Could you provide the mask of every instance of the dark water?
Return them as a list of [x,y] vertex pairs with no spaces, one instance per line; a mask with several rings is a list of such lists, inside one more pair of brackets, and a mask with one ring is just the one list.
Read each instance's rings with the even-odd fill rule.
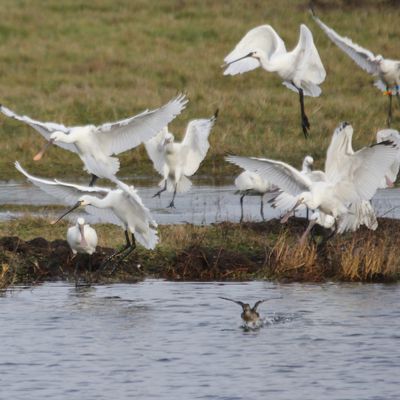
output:
[[[217,399],[221,400],[284,399],[346,399],[350,400],[399,399],[400,353],[400,309],[398,305],[400,285],[325,284],[321,285],[280,285],[262,282],[218,284],[214,283],[177,283],[158,281],[147,281],[134,285],[118,285],[79,289],[61,284],[48,284],[34,288],[5,293],[0,299],[0,399],[97,399]],[[240,328],[240,307],[216,297],[225,296],[252,302],[261,298],[283,297],[262,304],[259,309],[267,322],[266,326],[255,332],[246,332]]]
[[[152,197],[157,188],[137,187],[138,191],[145,205],[150,209],[155,220],[160,224],[179,224],[184,223],[207,224],[224,221],[240,221],[240,209],[239,196],[234,194],[235,190],[234,186],[224,186],[194,185],[189,193],[178,194],[175,201],[176,209],[166,208],[172,197],[171,193],[163,194],[161,199]],[[6,204],[36,206],[52,205],[61,203],[38,188],[29,184],[0,184],[0,204]],[[372,202],[378,216],[383,216],[393,218],[400,218],[400,189],[387,189],[378,191]],[[260,197],[247,196],[244,201],[244,215],[246,220],[253,221],[260,221]],[[264,213],[267,219],[280,217],[279,211],[273,209],[266,203],[271,196],[267,194],[264,199],[265,204]],[[22,217],[23,213],[3,211],[0,214],[0,220]],[[53,218],[55,214],[46,214],[37,210],[30,215],[47,215]],[[93,223],[98,222],[94,217],[85,216],[87,221]],[[77,217],[76,213],[70,217],[74,222]],[[302,215],[301,210],[298,215]]]

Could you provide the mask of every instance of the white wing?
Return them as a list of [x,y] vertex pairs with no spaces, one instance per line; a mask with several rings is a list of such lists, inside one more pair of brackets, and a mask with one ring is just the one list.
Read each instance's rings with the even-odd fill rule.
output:
[[376,57],[372,52],[362,47],[357,44],[352,42],[349,38],[340,36],[334,30],[330,28],[325,24],[317,17],[313,16],[314,20],[321,28],[325,33],[336,45],[356,62],[362,69],[371,74],[378,74],[378,65]]
[[166,136],[168,133],[168,128],[164,127],[158,134],[144,144],[148,155],[151,160],[156,171],[160,174],[164,176],[165,157],[164,152],[164,146],[163,146]]
[[307,87],[307,83],[311,83],[317,85],[323,82],[326,76],[326,72],[314,43],[312,33],[306,25],[302,24],[300,28],[300,35],[298,44],[294,50],[295,54],[297,51],[298,62],[294,78],[295,82],[297,80],[304,81]]
[[[42,122],[34,120],[27,116],[22,116],[15,113],[9,109],[4,106],[0,106],[0,111],[5,115],[16,120],[24,123],[32,127],[38,132],[48,141],[52,132],[59,131],[66,133],[69,133],[69,128],[63,125],[51,122]],[[63,143],[58,141],[53,143],[62,148],[73,152],[77,152],[77,150],[73,144]]]
[[[269,25],[263,25],[252,29],[241,39],[232,52],[227,55],[224,60],[226,64],[230,63],[246,55],[255,50],[263,50],[268,58],[276,52],[286,52],[285,44],[273,28]],[[246,72],[254,69],[260,66],[259,60],[249,57],[237,62],[230,64],[224,72],[224,75],[234,75]]]
[[356,231],[361,225],[365,225],[368,228],[372,230],[376,230],[378,224],[375,213],[369,201],[364,200],[358,202],[352,203],[349,208],[349,212],[345,214],[340,215],[338,220],[337,231],[338,234],[348,231]]
[[303,175],[299,171],[288,164],[278,161],[266,159],[241,157],[237,156],[227,156],[226,160],[243,168],[257,173],[262,177],[286,192],[295,196],[305,191],[309,191],[311,187],[312,183],[310,179]]
[[[23,169],[19,162],[15,162],[16,169],[28,178],[28,180],[45,192],[59,200],[62,203],[66,205],[71,205],[77,202],[81,196],[87,194],[102,198],[111,191],[109,188],[91,187],[84,186],[61,182],[57,180],[49,180],[33,176]],[[91,206],[86,206],[85,208],[86,212],[96,217],[101,222],[106,222],[121,226],[123,225],[119,218],[109,209],[102,209]]]
[[97,131],[104,151],[109,155],[116,154],[129,150],[150,139],[154,136],[177,116],[185,107],[188,101],[184,95],[180,95],[159,109],[150,111],[146,111],[133,117],[112,123],[106,123],[97,127]]
[[218,109],[211,119],[199,119],[190,121],[186,130],[185,136],[182,142],[182,151],[185,157],[183,164],[183,169],[184,175],[189,176],[193,175],[197,170],[199,168],[200,164],[205,157],[210,146],[208,141],[208,137],[215,122],[218,114]]

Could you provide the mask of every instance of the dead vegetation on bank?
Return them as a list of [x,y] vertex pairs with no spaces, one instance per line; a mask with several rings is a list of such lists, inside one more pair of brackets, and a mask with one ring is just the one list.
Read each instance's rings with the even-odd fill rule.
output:
[[305,246],[298,245],[298,239],[305,227],[305,220],[292,220],[289,225],[282,225],[277,221],[244,224],[224,223],[203,227],[189,225],[161,227],[162,242],[154,252],[140,248],[111,273],[115,264],[101,270],[101,264],[114,250],[109,247],[100,247],[91,260],[86,255],[73,257],[65,240],[47,240],[38,236],[28,241],[15,236],[5,236],[0,239],[0,287],[18,284],[33,284],[50,280],[75,280],[75,270],[78,262],[79,279],[94,283],[123,282],[135,282],[146,277],[152,277],[183,281],[236,280],[266,279],[289,282],[296,281],[319,282],[328,280],[374,282],[391,282],[400,279],[400,252],[396,234],[400,227],[400,221],[380,219],[378,230],[374,232],[362,229],[353,234],[337,236],[326,241],[323,232],[315,232],[314,238]]

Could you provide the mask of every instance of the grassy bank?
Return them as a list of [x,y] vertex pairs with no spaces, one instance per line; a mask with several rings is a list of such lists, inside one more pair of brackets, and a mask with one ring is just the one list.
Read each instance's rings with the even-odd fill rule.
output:
[[[310,18],[305,0],[258,1],[165,0],[154,2],[139,0],[93,0],[89,2],[72,0],[44,0],[39,2],[3,0],[0,9],[0,66],[2,86],[1,103],[40,120],[58,121],[68,125],[96,123],[127,117],[144,109],[159,106],[181,91],[187,92],[190,102],[184,114],[172,123],[171,130],[181,136],[189,118],[211,116],[216,108],[220,108],[220,118],[211,135],[211,149],[199,173],[229,174],[237,170],[222,161],[226,152],[282,158],[298,166],[305,153],[311,153],[321,167],[332,131],[339,121],[348,120],[355,126],[355,144],[372,142],[377,129],[385,126],[387,100],[372,85],[372,78],[358,68],[323,35]],[[300,23],[306,23],[311,29],[328,74],[324,84],[322,98],[306,98],[306,107],[312,127],[310,140],[305,141],[300,131],[298,101],[295,94],[283,87],[277,77],[259,70],[237,77],[223,77],[220,66],[224,57],[250,28],[265,23],[271,24],[286,42],[289,50],[297,43]],[[321,18],[340,32],[376,52],[396,59],[400,34],[397,23],[400,17],[400,10],[395,1],[319,1],[316,6]],[[63,150],[53,148],[38,165],[31,159],[44,142],[38,133],[16,122],[0,117],[0,179],[21,178],[11,164],[16,158],[30,171],[46,176],[73,177],[83,174],[79,158]],[[153,172],[144,150],[140,148],[122,156],[122,176]],[[394,117],[399,122],[400,112],[396,107]]]
[[100,238],[98,250],[92,260],[92,273],[90,273],[87,258],[79,256],[73,260],[67,243],[59,238],[65,237],[66,223],[50,228],[46,219],[27,219],[3,223],[0,229],[0,286],[21,283],[34,283],[46,280],[63,279],[74,279],[74,270],[78,262],[83,276],[93,282],[130,282],[147,277],[154,277],[175,280],[240,280],[263,279],[285,281],[307,281],[316,282],[330,280],[345,281],[382,282],[397,281],[400,277],[400,252],[396,234],[400,227],[400,221],[380,219],[378,230],[374,232],[362,229],[351,235],[336,236],[325,242],[326,232],[316,232],[314,239],[306,246],[299,246],[298,240],[306,225],[305,220],[292,220],[287,226],[275,221],[242,224],[224,223],[204,227],[190,225],[160,226],[161,243],[153,252],[140,248],[111,275],[112,264],[107,270],[98,273],[98,269],[104,259],[113,252],[113,248],[123,244],[123,235],[118,228],[101,225],[96,226]]

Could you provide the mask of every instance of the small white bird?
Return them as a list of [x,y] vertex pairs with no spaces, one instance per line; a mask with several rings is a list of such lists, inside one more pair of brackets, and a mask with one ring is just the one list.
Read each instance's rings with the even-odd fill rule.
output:
[[70,246],[73,253],[75,255],[78,253],[89,254],[89,255],[93,254],[96,250],[98,239],[96,231],[89,224],[85,224],[84,218],[78,218],[77,223],[73,226],[69,227],[67,233],[67,241]]
[[120,226],[124,229],[126,241],[125,247],[121,250],[115,253],[107,259],[106,263],[117,255],[125,252],[121,257],[120,261],[128,256],[136,247],[136,240],[147,249],[154,249],[158,242],[157,229],[157,225],[151,215],[149,210],[145,207],[133,186],[129,186],[115,178],[112,179],[117,184],[117,189],[112,189],[100,187],[91,187],[61,182],[57,180],[49,180],[36,177],[31,175],[26,171],[22,167],[18,162],[15,162],[16,169],[26,176],[31,182],[42,190],[68,205],[75,204],[68,210],[52,223],[57,222],[71,212],[79,207],[85,207],[85,212],[98,218],[101,222],[110,223]]
[[[0,111],[7,116],[27,124],[36,130],[48,141],[39,153],[33,159],[40,160],[48,147],[53,143],[64,149],[77,153],[85,165],[85,170],[93,175],[89,186],[93,186],[98,177],[105,177],[117,174],[120,164],[118,158],[111,155],[118,154],[133,148],[157,134],[163,127],[174,119],[185,107],[187,101],[184,95],[180,95],[162,107],[151,111],[147,110],[135,116],[112,123],[106,123],[98,126],[90,125],[79,127],[67,127],[63,125],[50,122],[42,122],[36,121],[26,116],[20,116],[4,106],[0,106]],[[107,176],[101,173],[106,170]]]
[[392,164],[387,172],[383,181],[380,187],[381,188],[393,187],[398,175],[399,170],[400,166],[400,135],[399,131],[392,129],[384,129],[377,132],[376,139],[377,143],[389,140],[396,144],[398,148],[398,155],[396,159]]
[[321,211],[337,220],[342,216],[351,212],[349,207],[352,203],[371,199],[390,166],[396,158],[398,150],[392,142],[386,141],[367,147],[354,152],[351,144],[353,131],[352,127],[347,123],[342,123],[335,131],[328,149],[325,167],[325,181],[313,181],[288,164],[278,161],[265,159],[230,156],[225,158],[230,162],[257,173],[286,192],[296,197],[297,201],[290,213],[302,203],[312,210]]
[[234,75],[244,73],[261,66],[265,70],[269,72],[276,72],[283,80],[285,86],[299,94],[301,117],[301,125],[304,134],[307,138],[310,125],[304,109],[304,95],[315,97],[319,96],[321,92],[319,85],[325,80],[326,72],[314,43],[312,33],[305,24],[300,25],[300,34],[298,44],[292,51],[288,52],[283,41],[276,32],[270,25],[263,25],[252,29],[244,36],[231,53],[226,56],[224,60],[226,68],[223,75]]
[[243,206],[243,201],[245,196],[260,196],[260,213],[263,221],[265,220],[264,213],[264,195],[268,192],[273,190],[277,187],[275,187],[267,181],[254,172],[245,170],[240,174],[237,177],[234,182],[234,183],[238,190],[234,194],[241,194],[240,199],[241,213],[240,222],[242,222],[244,217]]
[[187,177],[193,175],[198,169],[201,163],[205,157],[209,148],[208,137],[215,122],[218,114],[218,109],[210,119],[198,119],[190,121],[187,127],[184,139],[180,142],[174,142],[174,135],[168,131],[168,127],[166,127],[156,136],[144,144],[149,157],[152,161],[155,169],[163,178],[159,185],[162,189],[157,192],[153,197],[160,197],[161,193],[167,190],[174,193],[172,199],[168,207],[174,208],[174,200],[177,192],[187,192],[191,187],[192,183]]
[[375,82],[376,87],[387,94],[389,98],[389,102],[387,122],[389,128],[392,120],[392,95],[395,93],[400,105],[400,61],[396,60],[386,59],[381,55],[377,55],[353,42],[349,38],[341,36],[325,24],[317,17],[311,8],[312,15],[315,21],[333,43],[334,43],[354,61],[361,68],[368,73],[378,78]]

